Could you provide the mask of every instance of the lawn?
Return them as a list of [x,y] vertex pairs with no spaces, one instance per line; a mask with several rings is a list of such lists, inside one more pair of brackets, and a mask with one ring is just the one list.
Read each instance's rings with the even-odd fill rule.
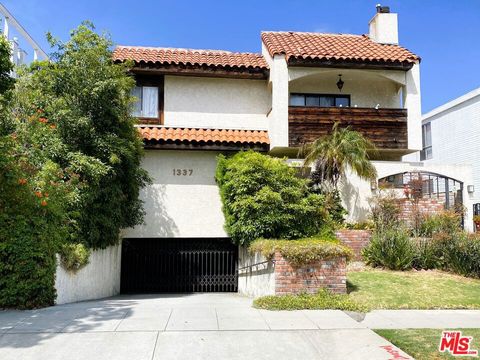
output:
[[[418,360],[454,359],[457,358],[447,353],[440,353],[438,350],[442,330],[438,329],[403,329],[401,330],[373,330],[377,333],[413,357]],[[480,350],[480,329],[456,329],[462,331],[463,336],[472,336],[473,338],[471,350]],[[473,357],[462,357],[462,359],[473,359]]]
[[254,302],[254,307],[273,310],[316,309],[338,309],[365,312],[376,309],[480,309],[480,280],[460,276],[435,270],[431,271],[393,271],[367,268],[365,271],[348,271],[348,295],[334,295],[324,292],[317,294],[309,294],[281,296],[270,296],[258,298]]
[[355,303],[373,309],[480,309],[480,280],[473,279],[438,271],[405,271],[405,272],[370,269],[364,271],[348,272],[349,296]]

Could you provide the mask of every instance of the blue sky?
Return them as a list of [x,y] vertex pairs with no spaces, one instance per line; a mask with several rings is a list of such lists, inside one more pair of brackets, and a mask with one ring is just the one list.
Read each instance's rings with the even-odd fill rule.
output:
[[[129,45],[159,46],[216,49],[260,52],[260,31],[265,30],[283,30],[362,34],[368,32],[368,22],[375,12],[375,5],[380,0],[304,1],[288,1],[284,0],[268,1],[253,0],[233,1],[175,1],[153,0],[136,1],[114,0],[3,0],[2,2],[40,44],[49,52],[44,35],[48,30],[61,39],[66,39],[70,30],[86,19],[93,21],[98,30],[108,30],[116,44]],[[401,44],[422,57],[421,69],[423,113],[480,86],[480,0],[395,0],[381,3],[399,14],[399,35]]]

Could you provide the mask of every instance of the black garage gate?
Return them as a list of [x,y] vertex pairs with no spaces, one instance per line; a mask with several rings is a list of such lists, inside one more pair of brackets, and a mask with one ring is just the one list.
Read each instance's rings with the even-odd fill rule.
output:
[[232,244],[230,239],[194,238],[143,238],[131,239],[123,239],[122,252],[121,277],[121,293],[154,293],[177,292],[236,292],[238,285],[237,267],[238,247]]

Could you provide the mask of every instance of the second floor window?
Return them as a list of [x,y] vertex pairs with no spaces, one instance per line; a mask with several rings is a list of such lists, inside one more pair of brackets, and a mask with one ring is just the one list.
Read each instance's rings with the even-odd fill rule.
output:
[[134,110],[132,115],[137,117],[144,118],[158,118],[158,111],[159,107],[158,104],[159,94],[158,87],[148,86],[137,86],[132,90],[132,95],[137,98],[137,100],[134,106]]
[[432,158],[432,148],[431,127],[431,123],[425,123],[427,124],[422,125],[422,148],[423,148],[421,152],[420,160],[427,160]]
[[350,95],[334,95],[312,94],[305,94],[291,93],[290,96],[290,106],[296,106],[319,107],[350,107]]

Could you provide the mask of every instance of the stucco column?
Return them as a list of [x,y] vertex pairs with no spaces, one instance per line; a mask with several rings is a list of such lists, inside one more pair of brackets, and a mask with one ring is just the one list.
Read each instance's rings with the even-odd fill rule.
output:
[[288,147],[288,105],[289,101],[288,80],[288,67],[284,55],[275,55],[272,62],[271,80],[272,86],[272,110],[268,120],[269,135],[272,149],[276,147]]
[[420,71],[419,64],[415,64],[410,70],[406,72],[406,84],[404,88],[404,106],[408,111],[408,149],[413,150],[422,150],[421,110],[420,81]]

